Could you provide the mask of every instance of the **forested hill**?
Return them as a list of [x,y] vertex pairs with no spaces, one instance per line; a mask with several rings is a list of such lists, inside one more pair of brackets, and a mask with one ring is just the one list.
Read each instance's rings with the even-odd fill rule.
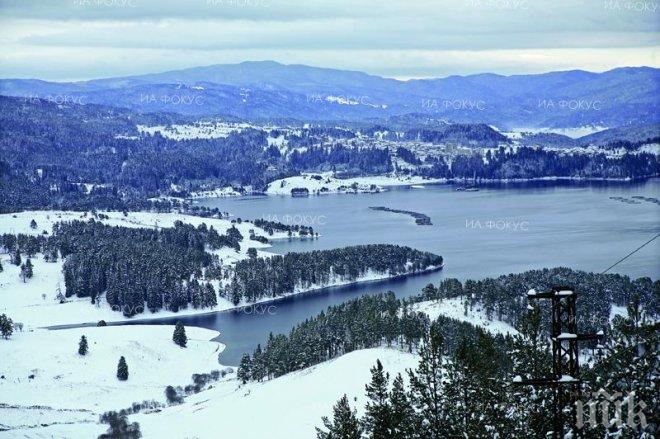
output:
[[590,125],[618,126],[633,123],[650,123],[658,121],[659,69],[645,67],[619,68],[604,72],[568,71],[506,76],[486,74],[400,81],[359,72],[298,65],[284,65],[270,60],[229,65],[215,65],[137,76],[65,83],[15,79],[0,80],[0,92],[5,95],[24,96],[66,96],[86,102],[128,108],[141,112],[173,111],[183,114],[206,115],[224,114],[244,118],[291,118],[311,120],[334,120],[355,121],[373,118],[420,113],[463,123],[486,123],[504,127],[574,127]]
[[[186,117],[169,114],[143,115],[120,109],[71,103],[58,104],[44,100],[0,97],[0,212],[34,209],[138,209],[146,207],[148,199],[160,196],[188,197],[192,192],[235,186],[242,192],[246,187],[263,191],[269,182],[304,172],[331,172],[347,176],[381,175],[394,172],[436,178],[527,179],[549,177],[633,179],[658,175],[660,171],[660,156],[633,148],[629,141],[623,145],[635,150],[625,154],[609,154],[607,150],[568,152],[544,150],[542,136],[533,140],[534,148],[523,147],[487,125],[438,123],[431,127],[409,127],[400,132],[383,131],[331,126],[288,127],[258,126],[245,123],[238,129],[227,129],[226,133],[216,137],[193,136],[171,137],[157,130],[152,133],[138,130],[138,124],[166,127],[172,122],[191,123]],[[607,141],[612,141],[621,131],[611,133]],[[195,130],[200,125],[184,125]]]
[[289,253],[284,256],[256,257],[256,252],[248,252],[252,258],[238,263],[235,267],[222,263],[216,250],[224,248],[240,249],[243,237],[237,228],[231,227],[223,235],[204,223],[197,227],[177,221],[172,228],[152,229],[109,226],[92,219],[86,222],[76,221],[55,224],[51,236],[3,235],[0,246],[12,255],[12,262],[41,253],[49,262],[64,258],[63,268],[65,285],[64,297],[88,297],[92,304],[104,300],[114,310],[130,316],[142,313],[147,309],[153,312],[161,310],[177,311],[190,307],[195,309],[212,308],[222,299],[231,300],[235,305],[279,297],[294,292],[302,292],[336,283],[351,283],[373,274],[385,277],[415,273],[419,271],[441,267],[443,257],[405,247],[382,244],[377,244],[303,253]]
[[[282,334],[271,335],[266,345],[257,347],[252,356],[244,357],[239,372],[245,380],[259,380],[277,376],[334,358],[350,351],[385,345],[413,351],[429,331],[431,323],[426,315],[415,310],[416,303],[432,301],[441,306],[442,300],[460,298],[464,304],[466,319],[476,307],[485,313],[488,319],[506,321],[523,333],[529,323],[527,291],[532,288],[542,291],[556,285],[572,285],[578,294],[578,329],[585,333],[601,331],[609,324],[612,305],[626,306],[633,301],[645,310],[646,317],[652,321],[660,316],[660,281],[643,278],[632,280],[628,277],[615,274],[600,274],[573,270],[566,268],[553,268],[506,275],[478,280],[469,279],[462,283],[458,279],[447,278],[437,285],[429,284],[418,295],[400,300],[391,293],[359,298],[329,308],[317,316],[298,325],[288,335]],[[443,328],[443,353],[453,354],[458,347],[461,338],[476,339],[478,334],[474,325],[440,316],[439,320]],[[538,337],[547,337],[551,319],[549,307],[536,309]],[[502,354],[488,360],[497,362],[499,367],[510,369],[510,360]],[[508,336],[496,335],[493,342],[503,350]]]

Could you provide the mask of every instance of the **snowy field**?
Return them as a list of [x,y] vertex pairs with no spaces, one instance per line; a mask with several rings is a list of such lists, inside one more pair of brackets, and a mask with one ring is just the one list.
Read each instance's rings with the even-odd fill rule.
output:
[[470,323],[474,325],[479,326],[494,334],[513,335],[518,334],[517,330],[507,323],[495,319],[489,320],[485,312],[477,306],[465,314],[464,306],[460,298],[453,298],[439,301],[429,301],[417,303],[411,307],[411,310],[422,312],[428,315],[432,321],[442,315],[443,316]]
[[[370,369],[379,358],[392,379],[398,373],[405,374],[406,369],[417,367],[418,356],[386,348],[375,348],[352,352],[333,360],[265,382],[241,385],[234,379],[219,382],[213,388],[188,397],[183,404],[169,407],[157,413],[145,413],[129,416],[129,422],[139,422],[144,438],[202,438],[216,439],[220,437],[248,439],[309,439],[315,437],[315,427],[321,426],[321,416],[332,416],[332,407],[345,392],[348,396],[351,406],[358,409],[359,414],[363,414],[365,401],[364,386],[370,379]],[[39,430],[40,437],[95,437],[105,431],[105,425],[86,423],[57,425]]]
[[253,126],[246,123],[232,123],[217,121],[215,122],[198,122],[191,124],[173,124],[169,126],[158,125],[154,126],[137,125],[138,131],[142,134],[153,135],[158,133],[165,138],[176,140],[225,138],[234,132],[240,132]]
[[[95,217],[89,212],[59,211],[25,211],[16,213],[0,214],[0,234],[5,233],[39,235],[44,231],[51,232],[53,224],[58,222],[75,220],[86,221],[92,218],[107,225],[140,228],[151,227],[162,228],[173,227],[176,221],[198,226],[204,223],[208,226],[213,226],[221,235],[233,225],[247,238],[251,229],[257,234],[271,239],[287,238],[287,233],[277,232],[271,237],[261,229],[248,222],[244,222],[240,224],[234,223],[227,219],[207,218],[174,212],[168,213],[146,212],[127,212],[126,216],[122,212],[106,211],[98,211],[97,215],[101,214],[110,217],[106,219]],[[251,241],[250,246],[259,247],[267,247],[267,244]],[[37,222],[37,227],[32,229],[29,222],[33,219]]]
[[[53,437],[95,437],[104,429],[96,423],[101,412],[129,407],[134,402],[149,400],[165,403],[164,389],[167,385],[180,386],[190,385],[192,374],[225,369],[218,362],[218,355],[225,346],[210,340],[218,335],[216,331],[190,327],[186,328],[188,339],[187,348],[181,348],[172,341],[173,326],[151,326],[93,327],[55,331],[41,330],[15,332],[9,340],[0,339],[0,430],[10,429],[9,433],[0,433],[0,437],[51,437],[40,431],[42,425],[76,422],[93,425],[98,432],[94,435],[74,433],[56,434]],[[120,356],[125,356],[130,375],[127,381],[119,381],[116,376],[117,364]],[[85,356],[78,355],[78,344],[82,334],[88,339],[89,351]]]
[[[45,262],[40,254],[31,259],[34,266],[34,277],[23,282],[20,276],[20,268],[9,263],[10,256],[6,254],[0,254],[0,259],[4,269],[0,274],[0,313],[7,313],[14,321],[23,323],[28,327],[36,327],[93,322],[101,320],[112,321],[128,320],[121,312],[113,311],[105,300],[101,300],[96,307],[90,304],[89,298],[67,298],[67,303],[61,304],[56,299],[59,291],[64,292],[65,288],[62,272],[63,261]],[[175,221],[180,221],[197,226],[203,223],[214,227],[221,235],[232,226],[231,221],[224,219],[206,218],[176,213],[130,212],[125,216],[120,212],[98,212],[110,218],[99,220],[105,224],[128,227],[173,227]],[[91,213],[60,211],[30,211],[11,214],[0,215],[0,233],[25,234],[37,235],[44,232],[51,233],[53,224],[61,221],[88,220],[92,217]],[[273,255],[263,250],[271,246],[248,238],[251,229],[256,235],[271,239],[288,239],[286,233],[278,232],[271,236],[248,221],[240,224],[234,224],[244,237],[240,252],[226,247],[213,252],[218,255],[225,266],[247,258],[247,248],[252,247],[257,249],[259,256]],[[178,312],[162,311],[153,314],[147,311],[138,318],[153,318],[204,313],[229,309],[235,306],[225,298],[218,298],[218,304],[215,308],[195,309],[191,307]],[[33,230],[29,224],[33,218],[38,226]]]
[[[276,180],[270,183],[266,191],[270,195],[291,195],[291,189],[296,188],[305,188],[312,194],[350,192],[375,192],[382,191],[384,187],[393,186],[397,186],[418,185],[426,183],[435,183],[445,181],[442,179],[427,179],[417,176],[392,176],[388,175],[342,179],[335,178],[331,173],[323,173],[313,174],[303,173],[302,175]],[[357,185],[355,190],[350,188],[354,185]]]

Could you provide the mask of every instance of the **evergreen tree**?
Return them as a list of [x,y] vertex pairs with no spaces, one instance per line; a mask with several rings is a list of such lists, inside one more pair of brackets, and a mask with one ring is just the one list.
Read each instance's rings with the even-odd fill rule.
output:
[[265,377],[267,373],[266,368],[264,364],[264,356],[260,344],[258,344],[253,354],[252,361],[252,371],[251,376],[253,380],[260,381]]
[[444,342],[439,325],[434,321],[420,351],[420,361],[416,372],[409,371],[410,391],[410,400],[417,413],[415,429],[422,438],[439,439],[448,437],[447,415],[445,411],[445,398],[443,386],[443,376],[442,351]]
[[317,428],[317,439],[360,439],[362,435],[362,430],[355,410],[351,410],[347,396],[345,394],[336,404],[333,408],[333,418],[332,422],[326,417],[322,418],[325,430]]
[[30,227],[31,229],[35,229],[37,228],[37,224],[35,220],[33,218],[30,223]]
[[365,386],[366,395],[369,401],[366,404],[366,411],[363,420],[364,430],[369,438],[378,439],[384,439],[391,438],[391,409],[388,398],[388,374],[384,373],[380,360],[377,360],[376,366],[371,368],[371,372],[372,378],[370,383]]
[[187,337],[185,332],[185,328],[182,322],[179,320],[176,324],[173,335],[173,339],[174,343],[180,346],[185,348],[187,343]]
[[213,307],[217,305],[217,299],[215,289],[211,283],[207,282],[204,287],[203,300],[203,307]]
[[26,282],[26,279],[29,279],[33,277],[33,266],[30,259],[28,258],[25,263],[21,267],[21,275],[23,282]]
[[[657,320],[657,313],[650,306],[644,309],[638,296],[632,296],[627,308],[627,317],[616,316],[612,323],[608,338],[603,347],[604,352],[594,365],[585,375],[588,386],[583,393],[585,400],[592,399],[593,393],[604,389],[610,396],[618,392],[622,395],[614,403],[624,401],[621,425],[614,423],[606,432],[599,426],[597,430],[601,437],[644,438],[652,438],[654,433],[660,428],[660,420],[658,416],[660,405],[660,394],[658,390],[658,371],[660,367],[658,356],[658,346],[660,346],[660,324]],[[647,407],[641,411],[641,401]],[[616,414],[610,412],[609,416],[612,420]],[[642,415],[647,426],[642,425]],[[629,423],[636,424],[632,428]]]
[[414,437],[415,427],[415,419],[417,415],[413,409],[405,388],[402,376],[399,373],[393,382],[392,389],[390,393],[389,402],[391,408],[390,423],[391,433],[390,437],[394,439],[406,439]]
[[22,260],[19,248],[17,247],[15,250],[12,260],[12,263],[17,266],[20,266],[22,262]]
[[0,272],[4,271],[3,270],[2,262],[0,260]]
[[0,314],[0,334],[2,334],[3,338],[8,339],[9,339],[13,332],[13,322],[11,318],[9,318],[6,314],[2,314],[1,316]]
[[251,374],[252,364],[250,356],[248,354],[244,354],[240,362],[237,373],[237,378],[245,384],[249,380],[250,380],[252,376]]
[[83,356],[87,354],[88,352],[88,344],[87,339],[85,335],[82,335],[79,344],[78,353]]
[[128,379],[129,373],[127,364],[125,359],[124,356],[121,356],[118,363],[117,370],[117,378],[122,381],[124,381]]
[[491,336],[478,328],[475,341],[465,335],[461,337],[452,359],[447,368],[446,399],[452,402],[448,405],[448,416],[451,429],[451,434],[477,438],[496,437],[509,437],[509,425],[506,420],[505,411],[507,404],[503,375],[499,369],[498,356]]
[[[521,322],[518,335],[514,337],[512,350],[510,354],[513,361],[513,374],[517,379],[535,379],[547,377],[552,375],[552,360],[549,350],[549,346],[541,329],[541,315],[539,305],[535,304],[528,312]],[[515,437],[544,437],[548,431],[552,431],[552,420],[548,415],[552,410],[553,390],[549,388],[526,386],[513,386],[510,388],[511,394],[511,401],[514,408],[511,413]]]
[[428,300],[432,300],[436,298],[436,295],[437,291],[435,287],[432,283],[428,283],[422,290],[422,295]]

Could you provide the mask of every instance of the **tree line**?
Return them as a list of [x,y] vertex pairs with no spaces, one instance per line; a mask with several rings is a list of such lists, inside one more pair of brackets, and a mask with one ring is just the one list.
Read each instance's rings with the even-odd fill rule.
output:
[[[453,352],[447,349],[446,342],[452,335],[448,334],[444,323],[435,321],[424,335],[420,346],[418,367],[405,373],[407,380],[400,374],[391,378],[379,360],[371,370],[371,381],[365,385],[366,406],[362,417],[351,406],[347,395],[342,396],[332,410],[332,417],[323,417],[317,431],[317,439],[352,438],[388,439],[495,438],[547,438],[552,433],[553,389],[510,384],[518,378],[541,378],[550,377],[552,360],[542,326],[538,307],[533,307],[521,317],[520,332],[505,344],[498,343],[492,335],[478,328],[470,333],[460,334]],[[574,426],[569,415],[564,417],[564,431],[570,438],[579,433],[587,439],[608,437],[643,438],[652,437],[660,424],[657,414],[660,402],[657,386],[659,325],[637,298],[633,297],[627,307],[627,317],[618,317],[608,326],[604,350],[583,365],[580,401],[586,408]],[[616,403],[623,405],[623,410],[615,410]],[[510,359],[510,363],[499,361],[502,357]]]
[[344,247],[337,249],[296,253],[288,253],[282,256],[276,255],[269,258],[253,258],[237,262],[234,268],[232,280],[227,290],[228,297],[236,305],[242,300],[251,302],[264,298],[277,297],[321,285],[330,285],[334,282],[352,282],[371,273],[392,276],[417,272],[442,265],[442,257],[428,252],[424,252],[403,246],[379,244]]
[[[288,335],[281,334],[275,335],[271,334],[263,348],[259,344],[251,355],[245,354],[241,361],[237,372],[239,379],[244,381],[270,379],[289,372],[302,369],[359,349],[363,349],[386,345],[411,352],[415,351],[429,329],[431,322],[426,314],[412,310],[408,301],[397,299],[392,291],[384,294],[360,297],[332,307],[294,327]],[[444,325],[443,330],[448,340],[446,347],[451,353],[458,347],[453,340],[458,340],[461,333],[473,339],[476,329],[472,324],[440,316],[437,320]],[[507,341],[506,337],[499,335],[495,337],[496,343],[504,345]],[[506,357],[496,359],[506,368]]]
[[[405,247],[385,244],[357,246],[304,253],[289,253],[283,256],[258,257],[253,247],[248,249],[248,258],[231,267],[224,266],[215,251],[225,247],[240,251],[244,238],[234,225],[221,234],[212,226],[208,227],[205,223],[195,226],[178,221],[170,228],[153,229],[110,226],[91,218],[87,221],[56,222],[50,235],[2,235],[0,243],[12,255],[12,262],[21,266],[21,253],[33,257],[41,252],[46,261],[64,260],[63,269],[65,292],[57,297],[62,303],[68,297],[89,297],[92,304],[98,304],[103,295],[112,309],[131,317],[148,309],[153,312],[163,309],[176,312],[189,306],[198,309],[217,306],[219,296],[230,300],[236,305],[289,294],[299,289],[315,289],[336,281],[351,282],[372,273],[389,276],[403,275],[441,266],[443,257]],[[25,261],[24,279],[32,277],[32,263]],[[268,226],[281,229],[279,223],[269,221]]]

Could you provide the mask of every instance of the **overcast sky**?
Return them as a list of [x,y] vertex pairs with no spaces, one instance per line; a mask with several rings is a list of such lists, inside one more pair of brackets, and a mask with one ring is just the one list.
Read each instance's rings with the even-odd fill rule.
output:
[[0,77],[38,78],[52,80],[72,80],[149,73],[195,66],[256,60],[266,60],[356,70],[396,78],[429,77],[488,72],[508,74],[574,69],[601,71],[620,66],[659,66],[660,0],[336,0],[42,0],[0,0]]

